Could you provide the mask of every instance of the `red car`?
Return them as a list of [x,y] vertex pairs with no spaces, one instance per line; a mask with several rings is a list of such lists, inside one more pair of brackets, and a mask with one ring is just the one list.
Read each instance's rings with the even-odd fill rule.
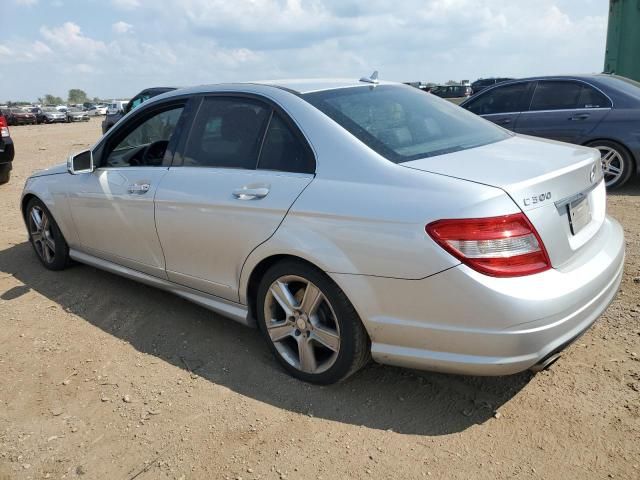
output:
[[10,174],[12,167],[12,163],[14,156],[14,146],[10,134],[6,119],[0,115],[0,184],[7,183],[10,178]]
[[37,122],[37,118],[34,113],[28,112],[18,108],[9,108],[0,111],[0,115],[4,116],[9,126],[16,125],[21,125],[30,124],[35,125]]

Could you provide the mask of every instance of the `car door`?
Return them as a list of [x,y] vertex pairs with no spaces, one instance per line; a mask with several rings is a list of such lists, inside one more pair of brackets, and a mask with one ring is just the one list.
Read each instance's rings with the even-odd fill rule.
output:
[[166,260],[167,275],[171,281],[233,301],[238,301],[238,286],[241,269],[249,253],[276,231],[290,207],[314,176],[315,164],[311,150],[293,123],[273,105],[254,98],[226,96],[211,96],[203,98],[186,142],[161,184],[156,195],[156,225]]
[[514,130],[519,119],[521,112],[527,108],[532,88],[533,82],[524,81],[526,82],[519,82],[484,90],[477,95],[464,103],[463,107],[489,120],[498,125],[510,130]]
[[153,200],[161,180],[167,173],[177,136],[177,127],[184,109],[184,100],[166,102],[144,110],[114,131],[94,151],[95,171],[75,176],[68,200],[82,249],[87,253],[145,273],[166,278],[164,257],[156,231]]
[[515,132],[573,143],[581,144],[590,132],[598,125],[611,109],[611,102],[605,95],[587,83],[573,80],[539,80],[536,85],[528,111],[522,113],[519,120]]

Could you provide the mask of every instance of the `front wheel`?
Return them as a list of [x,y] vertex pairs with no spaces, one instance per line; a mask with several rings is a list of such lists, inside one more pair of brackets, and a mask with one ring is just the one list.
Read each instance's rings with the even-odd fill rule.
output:
[[366,332],[355,309],[341,289],[321,271],[303,262],[292,260],[277,263],[267,271],[261,281],[258,291],[256,306],[259,326],[275,357],[292,376],[307,382],[319,384],[330,384],[343,380],[363,367],[370,359],[370,343]]
[[631,155],[626,148],[616,142],[605,140],[592,141],[587,146],[600,150],[602,166],[606,188],[613,189],[619,187],[626,183],[632,175],[633,171],[634,163]]
[[29,237],[30,242],[42,264],[48,269],[53,270],[61,270],[67,267],[70,263],[69,250],[68,246],[58,226],[53,217],[42,201],[36,198],[32,198],[28,203],[26,212]]

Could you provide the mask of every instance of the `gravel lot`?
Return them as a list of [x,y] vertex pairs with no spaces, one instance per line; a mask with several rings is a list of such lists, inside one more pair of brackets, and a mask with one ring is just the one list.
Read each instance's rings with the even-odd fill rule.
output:
[[627,264],[620,294],[605,315],[548,370],[534,376],[528,373],[502,378],[458,377],[372,365],[345,383],[331,387],[315,387],[290,379],[274,362],[257,333],[164,292],[81,265],[56,274],[41,267],[29,245],[17,205],[24,180],[33,171],[65,160],[68,153],[93,143],[100,134],[99,118],[86,123],[12,127],[16,151],[12,181],[0,189],[0,479],[82,478],[89,479],[249,479],[430,478],[481,479],[511,478],[570,479],[640,478],[640,186],[638,182],[609,197],[609,212],[624,224],[627,237]]

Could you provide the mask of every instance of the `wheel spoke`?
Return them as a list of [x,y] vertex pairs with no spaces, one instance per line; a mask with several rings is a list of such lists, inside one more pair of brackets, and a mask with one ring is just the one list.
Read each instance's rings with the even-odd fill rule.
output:
[[287,321],[280,321],[282,322],[268,324],[267,329],[270,337],[273,342],[278,342],[289,336],[293,336],[295,330],[294,326]]
[[42,242],[42,233],[41,233],[37,231],[36,232],[32,232],[31,235],[32,240],[37,243],[38,242]]
[[31,217],[33,221],[35,227],[38,232],[42,230],[42,219],[39,212],[36,208],[32,208],[30,214]]
[[315,326],[311,334],[311,338],[327,348],[334,352],[338,352],[340,344],[340,338],[337,332],[333,330],[327,328],[323,326]]
[[299,356],[300,368],[303,372],[311,373],[315,372],[317,368],[317,364],[314,351],[312,345],[307,338],[300,336],[298,342],[298,352]]
[[300,308],[304,312],[310,317],[314,314],[321,303],[323,298],[321,291],[312,283],[310,281],[305,289],[304,296],[301,303]]
[[614,150],[609,150],[601,157],[603,162],[605,163],[609,163],[616,155],[617,151],[616,153]]
[[623,172],[622,171],[620,168],[610,165],[605,169],[605,174],[618,175],[619,175]]
[[55,243],[53,239],[45,234],[44,236],[44,240],[46,244],[52,252],[55,252]]
[[41,225],[42,230],[44,231],[48,231],[49,227],[49,220],[47,215],[43,213],[41,215],[42,220]]
[[44,242],[40,245],[42,245],[42,253],[43,251],[44,258],[47,263],[50,263],[52,259],[52,253],[47,245]]
[[286,283],[280,281],[276,281],[271,285],[270,290],[273,296],[284,311],[286,316],[292,315],[297,303],[294,297],[291,293]]

